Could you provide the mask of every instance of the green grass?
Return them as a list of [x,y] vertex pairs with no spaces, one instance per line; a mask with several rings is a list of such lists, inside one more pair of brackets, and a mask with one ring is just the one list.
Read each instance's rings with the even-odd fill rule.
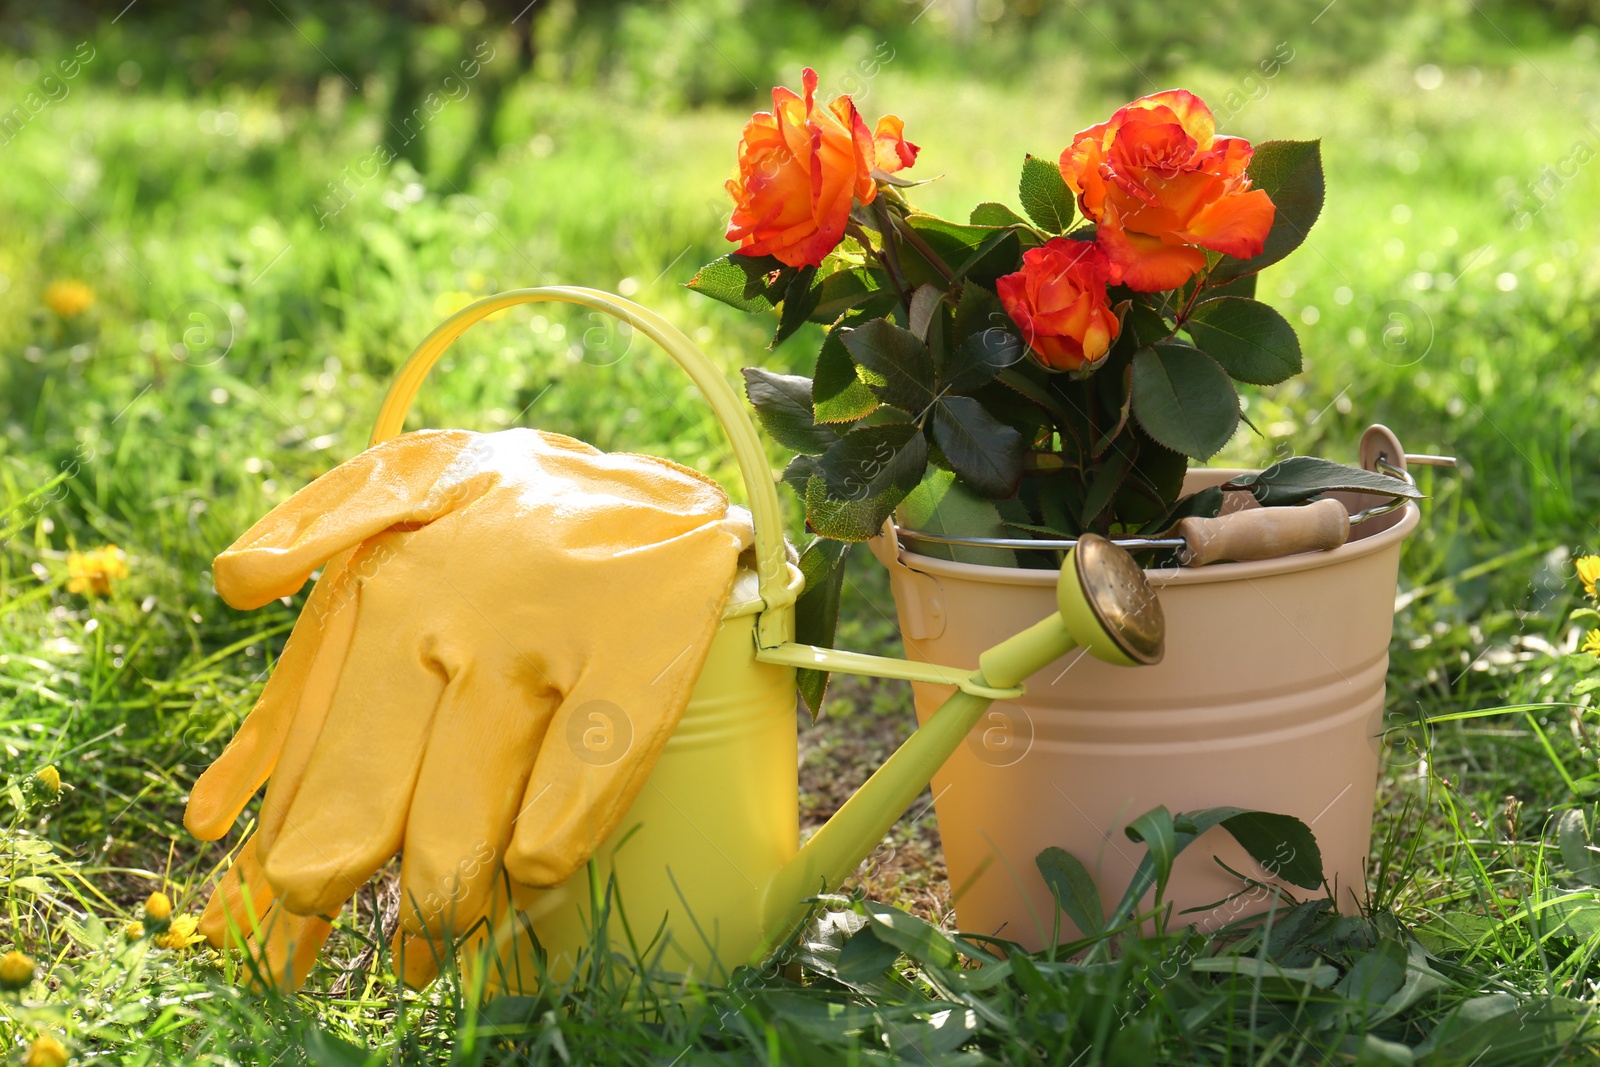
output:
[[[123,945],[119,926],[158,885],[194,912],[227,850],[190,841],[180,826],[185,794],[247,712],[296,609],[231,612],[210,586],[209,559],[262,513],[362,445],[390,373],[437,319],[440,296],[559,281],[630,291],[693,334],[731,378],[742,364],[808,369],[813,332],[766,353],[764,327],[677,287],[723,247],[721,185],[746,108],[675,111],[532,79],[513,86],[502,121],[509,146],[460,189],[399,165],[343,193],[349,203],[320,226],[316,208],[383,136],[376,109],[334,90],[305,105],[238,88],[195,99],[83,81],[0,150],[8,172],[0,194],[0,769],[18,788],[0,843],[0,937],[40,959],[41,981],[0,1006],[0,1035],[14,1045],[44,1026],[117,1063],[359,1063],[353,1045],[405,1062],[954,1061],[1320,1063],[1367,1032],[1417,1046],[1458,1006],[1490,993],[1512,997],[1477,1035],[1436,1035],[1428,1063],[1582,1062],[1599,971],[1595,892],[1556,848],[1551,819],[1600,789],[1599,737],[1567,616],[1578,595],[1569,557],[1600,542],[1595,416],[1600,168],[1585,166],[1523,230],[1509,202],[1585,136],[1579,93],[1593,86],[1592,59],[1579,47],[1457,49],[1437,90],[1420,89],[1411,62],[1387,59],[1335,76],[1316,66],[1311,42],[1227,128],[1254,138],[1322,136],[1329,204],[1306,248],[1262,279],[1262,294],[1300,325],[1309,369],[1291,384],[1250,394],[1248,415],[1264,436],[1240,435],[1224,460],[1255,464],[1288,448],[1348,459],[1366,422],[1387,422],[1412,449],[1461,455],[1460,471],[1423,474],[1426,522],[1406,549],[1391,678],[1391,717],[1370,916],[1305,928],[1274,943],[1266,930],[1202,943],[1178,932],[1009,965],[928,934],[893,971],[862,975],[815,946],[725,990],[683,989],[639,1014],[609,977],[486,1008],[450,979],[419,995],[397,990],[374,930],[381,901],[361,898],[305,995],[276,1001],[233,990],[237,960]],[[439,368],[413,425],[538,426],[681,460],[734,485],[732,459],[693,390],[654,352],[577,314],[538,309],[477,328]],[[896,110],[923,149],[918,203],[941,213],[1012,194],[1022,152],[1049,153],[1119,103],[1069,57],[1000,83],[891,64],[870,86],[865,111]],[[1349,975],[1392,978],[1394,958],[1425,950],[1440,985],[1383,1020]],[[870,651],[896,652],[881,574],[864,562],[842,640]],[[67,552],[108,542],[127,550],[132,575],[101,600],[65,591]],[[835,711],[905,720],[909,695],[891,684],[842,689]],[[64,321],[41,304],[45,284],[80,277],[98,294],[88,314]],[[1238,971],[1262,939],[1284,968],[1331,966],[1340,983]],[[30,804],[19,785],[52,762],[72,788],[55,807]],[[1192,66],[1173,78],[1218,101],[1239,83],[1235,73]],[[439,116],[435,149],[447,157],[473,119],[468,104]],[[1418,720],[1509,704],[1533,710],[1415,727]],[[861,902],[838,906],[835,931],[872,921]],[[0,101],[27,92],[5,63]],[[171,347],[197,326],[186,362]]]

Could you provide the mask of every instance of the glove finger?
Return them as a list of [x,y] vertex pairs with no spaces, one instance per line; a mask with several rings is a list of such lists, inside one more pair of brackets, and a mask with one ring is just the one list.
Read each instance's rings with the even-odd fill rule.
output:
[[532,886],[555,886],[572,876],[614,830],[632,804],[681,717],[706,656],[721,607],[720,600],[704,620],[677,619],[671,632],[688,635],[677,659],[665,665],[626,662],[629,642],[619,641],[608,662],[591,662],[553,717],[522,798],[504,865],[516,880]]
[[400,890],[403,929],[409,933],[459,937],[483,913],[495,886],[510,835],[544,731],[557,702],[555,694],[536,681],[530,686],[517,660],[489,655],[455,672],[440,701],[414,791],[406,827]]
[[[289,910],[304,915],[331,913],[399,849],[422,756],[445,681],[417,623],[402,629],[373,625],[357,628],[323,726],[299,784],[282,815],[282,824],[271,842],[262,846],[262,863],[270,881]],[[404,622],[418,615],[417,605],[400,598],[373,597],[371,584],[361,590],[359,609],[363,617]],[[408,574],[393,587],[413,591]]]
[[258,966],[260,980],[284,992],[293,992],[299,989],[312,969],[333,928],[331,922],[320,916],[304,916],[290,913],[279,903],[273,906],[262,924],[261,931],[252,939],[251,950]]
[[410,989],[421,990],[435,979],[442,967],[447,949],[427,936],[413,935],[402,929],[395,932],[391,946],[396,973]]
[[214,948],[243,948],[246,940],[255,934],[275,900],[275,894],[266,880],[259,863],[256,847],[256,839],[254,835],[243,844],[234,860],[213,891],[196,928]]
[[477,433],[453,430],[409,433],[373,447],[324,474],[263,517],[213,562],[215,587],[226,602],[239,609],[255,608],[298,590],[311,572],[340,551],[353,547],[397,524],[426,524],[477,497],[494,477],[487,456],[474,455],[472,448],[491,449]]
[[350,586],[345,569],[349,554],[332,559],[313,589],[254,708],[221,755],[201,775],[191,791],[185,814],[185,827],[199,840],[214,840],[226,834],[252,796],[272,774],[306,690],[307,682],[336,615],[342,613]]
[[361,576],[373,573],[371,560],[382,557],[380,549],[365,544],[350,557],[349,565],[338,575],[329,599],[329,609],[321,616],[322,636],[321,645],[298,693],[298,705],[289,713],[290,725],[283,738],[259,812],[255,836],[261,857],[268,855],[296,793],[326,721],[361,615]]

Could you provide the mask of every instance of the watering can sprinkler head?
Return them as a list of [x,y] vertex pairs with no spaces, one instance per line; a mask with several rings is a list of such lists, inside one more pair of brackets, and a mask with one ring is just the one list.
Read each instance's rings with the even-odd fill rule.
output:
[[1126,550],[1099,535],[1086,534],[1079,538],[1062,568],[1057,585],[1058,608],[1074,640],[1098,658],[1123,666],[1149,666],[1160,662],[1164,653],[1164,618],[1160,604],[1141,567]]

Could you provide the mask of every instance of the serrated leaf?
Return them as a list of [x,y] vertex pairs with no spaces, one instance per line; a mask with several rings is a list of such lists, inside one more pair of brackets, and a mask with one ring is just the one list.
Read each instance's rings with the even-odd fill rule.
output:
[[956,393],[970,393],[979,389],[1026,355],[1026,349],[1021,339],[1012,330],[996,325],[971,335],[957,344],[941,377],[940,390]]
[[1197,459],[1209,458],[1224,446],[1232,436],[1239,420],[1238,395],[1227,373],[1206,354],[1191,346],[1168,342],[1141,349],[1133,355],[1132,408],[1135,418],[1152,439],[1168,448]]
[[[1020,243],[1011,229],[956,223],[930,215],[915,214],[907,217],[906,222],[957,277],[966,277],[983,285],[991,285],[998,276],[1015,270],[1021,254]],[[901,246],[901,256],[912,286],[928,283],[945,286],[949,280],[935,270],[918,250],[908,244]],[[920,266],[927,263],[927,271]]]
[[1295,330],[1279,312],[1264,303],[1238,296],[1224,296],[1196,305],[1185,326],[1197,346],[1218,362],[1234,379],[1260,385],[1278,384],[1302,370],[1301,348]]
[[1070,853],[1058,847],[1044,849],[1036,858],[1036,865],[1060,907],[1084,936],[1097,936],[1104,928],[1104,914],[1098,889],[1084,864]]
[[793,275],[793,268],[787,268],[772,256],[751,257],[730,253],[715,260],[701,268],[685,287],[747,312],[755,313],[773,310]]
[[[844,568],[852,545],[824,538],[816,538],[801,555],[799,565],[805,580],[803,589],[795,605],[795,641],[826,648],[833,648],[839,614]],[[821,711],[829,676],[827,672],[807,668],[796,671],[799,689],[814,722]]]
[[819,279],[813,287],[816,299],[809,316],[811,322],[826,324],[835,322],[848,311],[881,299],[891,306],[895,298],[893,291],[884,288],[880,275],[863,267],[838,270]]
[[804,500],[808,481],[812,475],[816,473],[817,456],[801,454],[792,458],[782,473],[781,480],[788,485]]
[[996,230],[954,267],[950,281],[960,281],[979,269],[991,284],[994,278],[1012,272],[1020,266],[1021,242],[1015,230],[1007,228]]
[[1329,492],[1361,492],[1384,496],[1398,496],[1414,499],[1424,498],[1421,491],[1403,480],[1389,475],[1316,457],[1296,456],[1274,464],[1262,471],[1241,476],[1225,484],[1224,489],[1248,489],[1263,506],[1286,506],[1298,504]]
[[812,394],[814,417],[817,422],[825,424],[852,422],[869,415],[879,407],[881,401],[858,375],[856,365],[844,343],[842,331],[835,329],[827,335],[819,352],[812,382]]
[[779,324],[768,350],[776,348],[809,320],[819,301],[821,293],[821,286],[813,287],[813,282],[817,274],[817,266],[807,265],[796,270],[783,294]]
[[1127,337],[1137,347],[1147,347],[1171,338],[1173,330],[1164,317],[1141,300],[1130,302],[1122,318],[1121,335]]
[[1003,227],[1017,225],[1026,226],[1029,222],[1006,205],[994,202],[984,202],[974,207],[969,217],[969,222],[974,225]]
[[927,456],[926,441],[918,427],[908,423],[886,423],[856,428],[837,440],[821,457],[818,468],[825,480],[830,494],[841,500],[863,500],[876,497],[896,485],[904,485],[907,492],[921,480]]
[[1256,297],[1258,274],[1250,274],[1230,280],[1214,281],[1210,275],[1206,277],[1205,292],[1207,299],[1223,296],[1236,296],[1250,298]]
[[1062,234],[1071,227],[1074,217],[1074,197],[1061,174],[1058,163],[1029,154],[1025,158],[1019,182],[1019,198],[1024,210],[1036,226],[1052,234]]
[[1085,528],[1091,528],[1094,521],[1111,502],[1132,469],[1137,447],[1125,436],[1122,444],[1113,447],[1108,458],[1095,473],[1084,499],[1081,520]]
[[807,524],[814,533],[832,539],[850,542],[863,542],[881,533],[883,524],[899,501],[889,494],[882,498],[855,501],[838,499],[829,495],[822,475],[816,473],[807,482],[805,494]]
[[1162,528],[1168,529],[1182,518],[1193,517],[1213,518],[1219,515],[1226,495],[1219,486],[1210,486],[1179,499],[1162,521]]
[[803,377],[779,374],[761,368],[749,367],[741,370],[746,384],[746,393],[762,426],[771,437],[785,447],[804,454],[821,454],[839,440],[839,433],[830,427],[816,425],[812,408],[812,380]]
[[952,336],[956,342],[954,350],[938,373],[940,391],[968,393],[980,388],[1004,370],[1025,357],[1026,349],[1009,316],[994,293],[981,286],[970,284],[965,287],[954,317]]
[[1292,815],[1283,815],[1269,811],[1243,811],[1220,821],[1220,825],[1263,867],[1274,877],[1304,889],[1318,889],[1323,883],[1322,851],[1311,828]]
[[927,346],[911,332],[882,319],[874,319],[844,333],[842,342],[856,362],[879,379],[868,387],[883,401],[912,415],[922,412],[933,399],[934,366],[932,356]]
[[1015,491],[1022,474],[1023,437],[1017,430],[995,418],[977,400],[963,396],[944,396],[936,405],[933,414],[933,437],[957,476],[971,489],[992,499],[1008,497]]
[[1224,282],[1256,272],[1282,259],[1302,243],[1320,213],[1325,198],[1325,186],[1319,141],[1295,141],[1276,140],[1256,143],[1248,172],[1253,188],[1264,190],[1273,201],[1275,213],[1262,253],[1245,261],[1224,257],[1210,275],[1210,280]]
[[[921,483],[906,496],[894,512],[900,527],[941,535],[965,537],[1008,537],[995,504],[962,485],[952,471],[930,467]],[[930,542],[917,544],[916,552],[931,557],[981,565],[1011,567],[1017,565],[1013,550],[939,544]]]

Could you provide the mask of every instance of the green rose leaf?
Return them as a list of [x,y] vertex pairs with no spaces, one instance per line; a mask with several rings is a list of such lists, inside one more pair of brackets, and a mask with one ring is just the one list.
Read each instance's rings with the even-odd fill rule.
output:
[[821,457],[818,468],[830,496],[836,500],[852,503],[890,499],[877,524],[921,481],[926,467],[928,454],[926,439],[918,427],[909,423],[886,423],[855,428],[838,440]]
[[1301,244],[1320,213],[1325,198],[1325,183],[1318,141],[1289,141],[1275,140],[1256,144],[1248,172],[1253,188],[1264,190],[1273,201],[1276,212],[1262,253],[1245,261],[1225,256],[1209,276],[1210,281],[1220,283],[1254,273],[1282,259]]
[[1310,828],[1299,819],[1289,815],[1259,811],[1241,811],[1218,821],[1252,857],[1275,877],[1302,888],[1314,890],[1320,887],[1324,879],[1323,864],[1319,846]]
[[1113,442],[1104,462],[1095,474],[1084,499],[1081,516],[1084,527],[1092,527],[1093,522],[1111,502],[1132,469],[1138,452],[1136,440],[1133,434],[1127,433],[1120,436]]
[[783,297],[795,271],[771,256],[752,257],[729,253],[702,267],[686,287],[746,312],[755,313],[772,310]]
[[[800,643],[829,648],[833,647],[839,613],[845,562],[851,548],[850,544],[819,537],[808,546],[800,556],[800,568],[805,578],[804,588],[795,605],[795,640]],[[825,671],[802,669],[797,672],[799,689],[814,722],[820,713],[829,676]]]
[[1383,496],[1421,499],[1425,494],[1400,478],[1315,457],[1297,456],[1276,463],[1260,472],[1233,479],[1224,487],[1230,489],[1248,489],[1263,506],[1289,506],[1299,504],[1326,493],[1338,491],[1370,493]]
[[803,501],[805,497],[809,480],[817,471],[818,456],[801,454],[792,458],[780,476],[783,483],[791,487]]
[[[827,477],[821,471],[827,463],[826,453],[818,463],[818,471],[805,486],[805,518],[812,531],[838,541],[865,541],[883,531],[883,522],[917,485],[928,465],[928,441],[916,427],[904,423],[885,426],[858,427],[837,444],[841,448],[854,437],[849,452],[835,457],[835,466],[843,468],[843,481],[855,487],[846,497],[827,489]],[[876,463],[878,472],[869,477]],[[859,475],[859,482],[850,482]]]
[[[964,537],[1009,537],[994,501],[979,496],[959,482],[952,471],[930,467],[922,482],[904,498],[895,511],[896,521],[902,527],[940,535]],[[939,544],[929,542],[916,545],[917,553],[931,557],[989,566],[1017,566],[1013,550]]]
[[885,288],[883,276],[873,271],[862,268],[841,269],[823,277],[814,284],[815,302],[809,314],[809,321],[825,325],[836,322],[840,316],[855,308],[874,308],[878,314],[887,312],[897,299],[893,291]]
[[[1020,242],[1014,230],[1002,227],[959,224],[930,215],[912,214],[905,221],[958,278],[969,277],[984,285],[991,285],[998,276],[1015,271],[1020,258]],[[900,252],[912,288],[929,283],[945,288],[949,281],[936,271],[920,252],[908,243],[901,243]]]
[[972,335],[958,344],[945,370],[943,387],[951,392],[969,393],[980,388],[1024,357],[1025,348],[1020,338],[1010,330],[996,326]]
[[1009,497],[1016,489],[1022,473],[1023,437],[1017,430],[997,419],[975,399],[962,396],[946,396],[940,399],[933,412],[933,431],[934,439],[955,473],[969,488],[992,499]]
[[1194,458],[1206,459],[1222,448],[1232,436],[1239,419],[1238,396],[1228,374],[1204,352],[1185,344],[1165,342],[1139,350],[1133,357],[1132,406],[1134,417],[1152,439],[1168,448]]
[[778,374],[759,368],[744,368],[742,372],[746,385],[746,392],[762,426],[774,440],[792,450],[807,454],[822,454],[839,440],[839,433],[830,427],[816,425],[812,408],[812,382],[804,377]]
[[875,394],[860,378],[856,366],[843,342],[844,331],[836,329],[829,332],[820,350],[811,385],[815,421],[826,424],[852,422],[869,415],[879,407],[880,402]]
[[956,343],[955,348],[939,375],[942,391],[969,393],[981,387],[1024,357],[1025,349],[1009,316],[994,293],[981,286],[970,284],[965,287],[954,317],[953,333]]
[[1123,315],[1120,336],[1129,338],[1136,347],[1145,347],[1170,338],[1173,330],[1164,317],[1152,307],[1140,300],[1131,301]]
[[987,202],[978,204],[972,211],[969,218],[971,224],[981,226],[1027,226],[1029,221],[1023,218],[1010,208],[1002,204],[993,202]]
[[873,392],[886,403],[914,415],[924,410],[933,399],[934,366],[930,350],[916,335],[883,319],[874,319],[844,333],[842,342],[858,364],[871,374],[869,384]]
[[1194,308],[1186,327],[1196,345],[1219,363],[1234,379],[1260,385],[1277,384],[1300,372],[1302,365],[1301,347],[1294,329],[1282,315],[1266,304],[1239,296],[1225,296],[1203,302]]
[[1028,154],[1025,158],[1019,184],[1019,198],[1024,210],[1036,226],[1052,234],[1065,233],[1072,224],[1075,212],[1074,197],[1062,176],[1058,163]]
[[807,265],[797,270],[784,292],[779,325],[768,349],[774,349],[808,321],[820,298],[821,286],[812,286],[818,272],[818,267]]

